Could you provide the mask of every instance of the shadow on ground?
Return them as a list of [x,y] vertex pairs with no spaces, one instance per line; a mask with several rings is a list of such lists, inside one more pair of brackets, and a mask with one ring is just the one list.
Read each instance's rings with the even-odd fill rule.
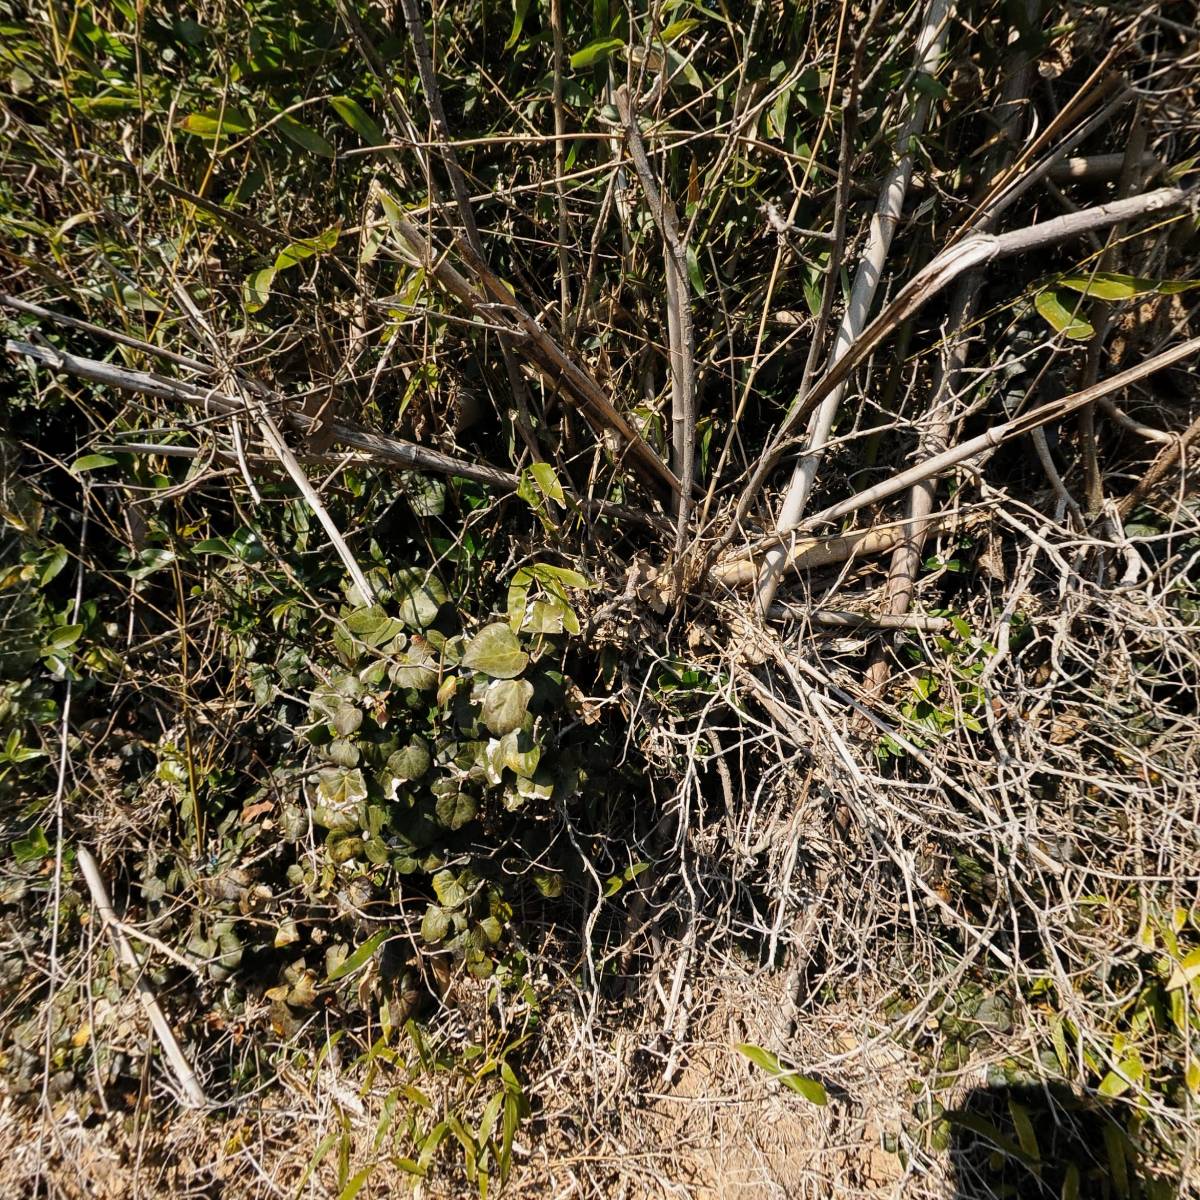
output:
[[1077,1094],[1062,1086],[974,1088],[961,1107],[945,1114],[950,1126],[951,1149],[956,1181],[955,1200],[996,1200],[999,1196],[1027,1200],[1173,1200],[1181,1195],[1179,1174],[1163,1166],[1159,1155],[1149,1153],[1137,1131],[1137,1117],[1127,1104]]

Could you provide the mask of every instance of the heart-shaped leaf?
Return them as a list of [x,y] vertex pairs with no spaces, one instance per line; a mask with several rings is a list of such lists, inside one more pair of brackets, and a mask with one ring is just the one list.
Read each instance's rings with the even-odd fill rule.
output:
[[521,648],[516,636],[508,624],[497,622],[487,626],[472,638],[463,656],[463,665],[472,670],[477,671],[497,679],[513,679],[528,665],[529,657]]
[[534,691],[532,684],[525,680],[510,679],[493,681],[485,692],[481,712],[482,720],[491,733],[499,737],[519,728],[524,720]]

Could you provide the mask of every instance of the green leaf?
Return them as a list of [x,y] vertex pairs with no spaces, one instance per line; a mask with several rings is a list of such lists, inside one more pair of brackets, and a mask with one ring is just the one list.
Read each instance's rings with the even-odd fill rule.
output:
[[792,1069],[784,1067],[776,1055],[763,1047],[747,1043],[737,1043],[735,1048],[757,1066],[766,1071],[785,1086],[815,1105],[824,1106],[827,1102],[827,1095],[824,1086],[817,1080],[800,1074]]
[[706,289],[702,272],[697,254],[694,246],[690,244],[686,247],[686,265],[689,278],[693,289],[697,297],[702,298],[706,297]]
[[1058,277],[1054,282],[1055,286],[1065,287],[1085,295],[1109,301],[1125,300],[1143,294],[1174,294],[1200,287],[1200,280],[1160,280],[1121,273],[1096,271],[1072,273]]
[[433,944],[440,943],[449,933],[451,926],[450,916],[440,907],[436,905],[430,905],[427,909],[421,925],[421,936],[424,941]]
[[659,36],[661,41],[668,45],[694,28],[698,27],[702,23],[696,18],[687,18],[672,22],[663,29]]
[[451,793],[439,797],[435,806],[435,814],[439,824],[448,829],[456,832],[475,818],[477,811],[477,803],[473,797],[465,793]]
[[312,256],[326,253],[334,248],[340,236],[340,226],[334,225],[313,238],[300,239],[285,247],[277,256],[274,266],[275,271],[285,270]]
[[1172,991],[1186,986],[1194,980],[1200,977],[1200,947],[1197,947],[1184,956],[1181,960],[1174,965],[1171,975],[1166,985],[1167,991]]
[[332,146],[322,135],[286,114],[282,114],[275,120],[281,132],[298,147],[323,158],[332,159],[336,155]]
[[1135,1053],[1121,1061],[1114,1071],[1110,1071],[1105,1075],[1097,1089],[1100,1095],[1110,1098],[1115,1098],[1126,1092],[1130,1086],[1136,1086],[1143,1077],[1144,1067],[1139,1056]]
[[237,111],[228,109],[223,112],[210,110],[188,114],[177,125],[183,131],[208,140],[212,140],[222,136],[249,134],[253,127],[248,117]]
[[385,145],[387,140],[378,124],[354,99],[348,96],[331,97],[330,103],[339,116],[348,126],[362,137],[365,142],[372,146]]
[[377,1164],[372,1162],[353,1175],[339,1194],[337,1200],[354,1200],[375,1168]]
[[373,934],[340,964],[328,973],[326,982],[335,982],[355,972],[362,967],[389,938],[395,935],[393,929],[385,928]]
[[467,892],[451,870],[442,870],[435,874],[431,882],[439,903],[446,909],[459,909],[467,900]]
[[72,624],[56,628],[51,633],[43,653],[55,653],[60,654],[73,646],[82,634],[84,628],[83,624]]
[[425,628],[434,622],[442,605],[448,601],[448,593],[438,577],[420,568],[401,568],[394,573],[393,581],[399,606],[399,617],[408,627]]
[[396,751],[388,758],[387,769],[395,778],[409,783],[420,778],[430,769],[432,759],[427,743],[415,734],[406,746]]
[[1022,1149],[1032,1162],[1039,1162],[1041,1158],[1039,1145],[1034,1126],[1027,1108],[1010,1097],[1008,1103],[1009,1110],[1016,1130],[1018,1141]]
[[226,540],[222,538],[211,538],[202,541],[191,547],[192,553],[199,555],[214,555],[236,561],[239,556]]
[[89,454],[76,459],[72,464],[70,470],[76,474],[115,465],[118,460],[110,456],[102,454]]
[[540,462],[532,465],[529,469],[534,481],[543,496],[562,504],[564,500],[564,493],[553,467],[548,463]]
[[367,786],[361,770],[342,767],[322,768],[318,775],[318,792],[324,800],[341,810],[367,797]]
[[623,48],[625,43],[622,39],[609,37],[595,40],[586,45],[570,57],[569,62],[570,67],[575,70],[591,66],[606,59],[612,53]]
[[500,679],[512,679],[519,675],[528,664],[529,656],[521,649],[517,639],[509,625],[498,622],[487,626],[472,638],[463,656],[463,665],[469,669]]
[[1053,290],[1042,290],[1035,298],[1035,306],[1038,312],[1051,326],[1055,331],[1073,340],[1085,340],[1094,334],[1094,326],[1073,311],[1078,306],[1074,302],[1068,307]]
[[498,737],[518,729],[524,721],[534,689],[532,684],[525,680],[515,679],[500,679],[492,682],[486,690],[482,704],[481,718],[490,732]]
[[50,853],[51,849],[44,829],[36,825],[27,836],[15,840],[12,844],[12,853],[17,862],[21,865],[43,861]]
[[531,6],[531,0],[513,0],[513,11],[514,15],[512,29],[509,37],[503,48],[505,52],[509,51],[516,45],[520,37],[526,17]]
[[913,82],[917,91],[934,99],[941,100],[947,99],[950,95],[947,88],[933,76],[924,72],[919,72]]
[[259,311],[269,303],[271,296],[271,290],[277,270],[272,267],[259,270],[248,275],[243,282],[243,304],[247,312],[251,313]]

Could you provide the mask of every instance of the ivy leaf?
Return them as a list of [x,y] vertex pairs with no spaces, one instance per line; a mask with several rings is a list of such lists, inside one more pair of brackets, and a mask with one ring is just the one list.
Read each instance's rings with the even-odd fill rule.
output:
[[529,655],[522,650],[515,635],[508,624],[497,622],[484,627],[469,643],[463,657],[463,665],[471,670],[480,672],[497,679],[512,679],[519,675],[529,662]]
[[498,737],[518,729],[524,720],[534,691],[533,685],[527,681],[518,679],[494,680],[486,690],[482,704],[481,717],[488,730]]
[[439,902],[445,909],[458,909],[467,901],[467,892],[451,870],[443,870],[438,872],[433,876],[432,885]]
[[367,797],[367,786],[361,770],[342,767],[323,768],[319,773],[318,794],[329,804],[343,809]]
[[440,943],[449,933],[451,926],[451,921],[448,915],[440,906],[430,905],[427,909],[421,927],[421,936],[424,941],[433,944]]
[[406,782],[410,782],[419,779],[429,770],[432,760],[428,746],[422,738],[414,735],[407,745],[390,756],[387,762],[387,770],[396,778]]
[[814,1105],[823,1106],[827,1103],[827,1095],[824,1086],[817,1080],[803,1075],[783,1065],[775,1054],[764,1048],[750,1043],[740,1043],[735,1045],[736,1049],[757,1066],[766,1071],[791,1090],[800,1095]]
[[435,812],[438,821],[443,827],[456,832],[476,817],[477,805],[475,799],[466,793],[451,793],[442,796],[436,801]]
[[448,594],[443,584],[435,575],[419,568],[403,568],[395,572],[393,580],[399,605],[399,617],[408,627],[425,628],[434,622],[442,605],[448,601]]

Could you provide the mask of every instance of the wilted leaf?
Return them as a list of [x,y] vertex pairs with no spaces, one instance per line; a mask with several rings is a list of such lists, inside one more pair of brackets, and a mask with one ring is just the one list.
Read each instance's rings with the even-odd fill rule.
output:
[[463,656],[463,665],[470,669],[500,679],[513,679],[528,665],[529,655],[522,651],[513,630],[506,624],[498,622],[487,626],[472,638]]

